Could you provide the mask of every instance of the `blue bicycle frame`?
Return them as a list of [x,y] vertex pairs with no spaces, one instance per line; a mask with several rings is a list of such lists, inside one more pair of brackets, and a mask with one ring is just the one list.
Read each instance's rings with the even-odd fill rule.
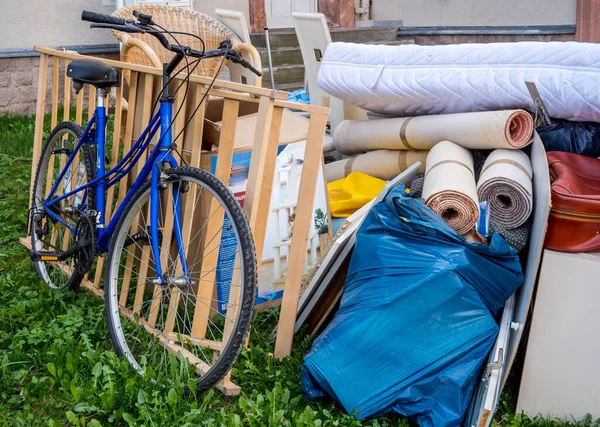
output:
[[[161,97],[160,108],[132,147],[119,163],[107,172],[105,168],[105,149],[107,116],[104,101],[105,91],[98,87],[97,107],[82,136],[76,145],[44,203],[46,214],[62,224],[75,234],[76,230],[48,208],[77,193],[83,192],[85,201],[88,188],[96,188],[96,249],[102,252],[108,251],[110,241],[120,217],[133,196],[150,177],[151,181],[150,200],[150,239],[157,276],[161,284],[165,284],[160,261],[159,234],[158,226],[160,194],[159,189],[163,164],[168,163],[171,168],[178,167],[178,163],[171,153],[172,143],[172,134],[171,130],[173,99],[166,94]],[[83,144],[96,145],[96,178],[80,187],[57,197],[54,196],[60,183],[71,166]],[[111,219],[105,227],[106,191],[129,173],[149,146],[160,128],[159,143],[151,151],[144,165]],[[174,230],[183,272],[187,277],[188,271],[182,244],[181,231],[180,198],[173,194],[173,211]],[[177,191],[174,186],[173,193]]]

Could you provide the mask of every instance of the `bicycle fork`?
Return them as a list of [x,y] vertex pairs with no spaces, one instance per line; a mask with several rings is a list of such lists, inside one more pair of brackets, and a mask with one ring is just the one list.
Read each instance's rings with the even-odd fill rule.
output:
[[165,218],[169,217],[166,210],[172,209],[173,231],[178,250],[178,256],[181,267],[181,277],[166,276],[162,268],[168,266],[169,256],[163,257],[167,260],[165,266],[161,264],[161,246],[164,246],[165,250],[169,251],[172,236],[163,236],[168,240],[165,245],[161,245],[159,225],[161,190],[166,189],[169,181],[173,178],[164,171],[162,165],[167,162],[173,169],[179,165],[170,152],[172,137],[171,130],[172,102],[165,100],[161,102],[161,144],[154,149],[160,150],[152,168],[150,200],[150,238],[155,265],[156,277],[153,282],[162,286],[174,285],[183,286],[192,284],[189,275],[182,235],[181,196],[180,186],[173,184],[171,197],[165,198],[172,201],[165,206]]

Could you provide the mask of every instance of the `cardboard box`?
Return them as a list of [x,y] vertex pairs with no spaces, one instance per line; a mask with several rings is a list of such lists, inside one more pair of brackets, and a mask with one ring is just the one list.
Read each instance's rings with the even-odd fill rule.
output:
[[[234,152],[251,150],[252,140],[256,126],[258,114],[258,103],[240,102],[239,112],[236,130],[236,137],[234,143]],[[220,137],[222,116],[224,100],[221,98],[214,98],[209,100],[205,114],[203,138],[203,147],[209,148],[218,146]],[[284,145],[295,142],[306,140],[307,136],[309,119],[285,109],[283,113],[281,130],[280,135],[280,144]]]

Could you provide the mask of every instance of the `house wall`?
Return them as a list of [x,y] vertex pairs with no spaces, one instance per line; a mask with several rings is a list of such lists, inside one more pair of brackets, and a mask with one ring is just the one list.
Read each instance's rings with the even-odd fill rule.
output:
[[[89,24],[80,20],[82,9],[109,14],[115,11],[115,6],[103,6],[103,0],[18,0],[14,2],[6,0],[0,0],[0,15],[2,22],[0,33],[0,49],[30,49],[35,45],[53,46],[76,45],[112,44],[117,43],[108,30],[96,29],[90,29]],[[240,10],[248,17],[249,9],[249,0],[196,0],[194,6],[197,11],[213,16],[215,8],[226,8]]]
[[576,0],[372,0],[371,19],[376,20],[403,20],[405,26],[514,26],[575,24],[576,14]]
[[35,45],[53,46],[107,44],[116,42],[108,30],[90,29],[89,24],[80,20],[82,10],[88,10],[111,14],[115,7],[102,6],[102,0],[19,0],[15,1],[1,0],[0,5],[0,15],[2,19],[0,34],[0,49],[30,49]]

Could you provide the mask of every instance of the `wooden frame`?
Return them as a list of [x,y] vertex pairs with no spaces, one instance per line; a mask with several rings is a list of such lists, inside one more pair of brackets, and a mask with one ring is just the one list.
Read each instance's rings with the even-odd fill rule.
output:
[[[184,103],[182,90],[176,95],[175,108],[181,106],[185,114],[175,119],[174,136],[183,128],[185,118],[189,117],[207,91],[210,96],[225,97],[221,137],[218,152],[217,176],[221,179],[228,179],[238,116],[239,101],[259,103],[258,119],[253,138],[253,146],[244,207],[255,241],[259,271],[266,230],[273,177],[275,172],[277,150],[283,109],[289,107],[310,113],[309,129],[306,145],[305,162],[300,181],[299,206],[297,210],[290,251],[290,265],[285,286],[277,344],[278,356],[289,356],[302,274],[302,269],[295,269],[294,265],[302,265],[312,218],[312,206],[319,172],[322,167],[322,146],[329,109],[287,102],[287,93],[224,81],[217,80],[213,88],[209,89],[211,78],[191,74],[188,100]],[[153,101],[160,88],[161,69],[142,66],[100,58],[93,58],[129,74],[129,87],[118,87],[114,102],[115,116],[113,129],[107,129],[107,135],[113,134],[111,165],[116,165],[122,153],[126,152],[150,119]],[[62,94],[65,121],[69,119],[72,102],[70,78],[65,76],[63,86],[59,85],[59,72],[64,71],[71,60],[81,58],[81,55],[36,46],[40,56],[39,81],[34,142],[31,187],[43,144],[48,66],[50,60],[53,67],[51,85],[51,126],[58,122],[58,106]],[[201,148],[205,109],[200,107],[178,144],[190,166],[199,167],[202,154]],[[82,123],[84,107],[91,113],[95,105],[95,88],[85,87],[76,98],[75,120]],[[113,212],[123,198],[137,170],[122,180],[117,194],[112,187],[108,194],[107,212]],[[178,344],[167,331],[160,338],[160,343],[173,353],[180,352],[202,371],[201,361]],[[97,296],[102,297],[101,283],[104,260],[99,258],[96,275],[83,281],[82,286]],[[240,388],[231,382],[228,374],[218,387],[226,395],[239,394]],[[183,212],[184,234],[189,234],[193,217],[191,207]],[[220,345],[198,336],[194,338],[208,342],[207,347],[219,352]],[[155,333],[151,319],[144,325],[149,333]],[[25,237],[20,240],[26,247],[31,247],[31,238]],[[226,324],[234,321],[228,314]],[[64,263],[61,268],[68,272],[68,267]],[[203,330],[202,324],[193,329]]]

